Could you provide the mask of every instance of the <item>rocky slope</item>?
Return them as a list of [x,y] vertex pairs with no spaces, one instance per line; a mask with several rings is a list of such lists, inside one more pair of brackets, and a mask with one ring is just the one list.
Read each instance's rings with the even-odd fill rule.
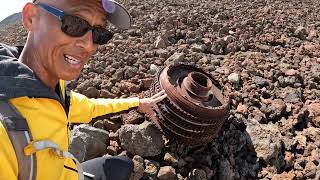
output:
[[[132,29],[122,32],[111,28],[116,32],[115,37],[109,44],[100,47],[97,53],[85,67],[79,79],[71,84],[73,89],[90,97],[115,98],[134,96],[147,96],[157,66],[162,66],[168,63],[184,62],[197,64],[213,75],[225,88],[232,98],[232,107],[230,117],[214,141],[201,147],[190,147],[162,140],[161,135],[150,123],[143,122],[146,118],[132,110],[127,114],[110,116],[95,122],[94,127],[106,130],[109,137],[103,141],[108,144],[97,142],[95,152],[90,152],[87,158],[81,154],[82,160],[92,157],[92,153],[116,155],[127,155],[133,158],[136,166],[133,179],[283,179],[317,179],[320,175],[320,95],[319,19],[319,2],[314,0],[299,1],[295,0],[289,1],[271,0],[233,1],[229,0],[215,1],[196,0],[182,1],[141,1],[123,0],[122,2],[130,11],[135,23]],[[26,33],[22,31],[21,25],[15,25],[0,35],[0,42],[20,44],[24,42]],[[83,141],[89,146],[93,138],[82,136]],[[77,132],[86,127],[79,127],[75,132],[75,137],[79,137]],[[105,131],[101,134],[105,137]]]
[[11,15],[4,19],[0,22],[0,29],[3,29],[10,25],[15,24],[20,21],[21,21],[21,13],[15,13]]

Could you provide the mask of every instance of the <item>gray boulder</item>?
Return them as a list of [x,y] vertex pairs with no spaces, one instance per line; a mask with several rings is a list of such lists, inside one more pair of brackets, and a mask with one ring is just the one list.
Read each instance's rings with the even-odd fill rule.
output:
[[168,64],[176,64],[182,62],[183,62],[184,58],[185,58],[185,54],[183,53],[179,53],[177,52],[175,53],[167,59],[165,63]]
[[75,126],[71,133],[71,140],[69,148],[69,151],[81,162],[97,157],[102,156],[106,154],[107,144],[109,141],[109,133],[106,131],[101,129],[95,128],[91,126],[86,124],[81,124],[83,125]]
[[283,142],[282,136],[277,126],[273,124],[260,124],[253,120],[249,120],[248,126],[247,127],[247,131],[250,137],[255,150],[257,154],[257,157],[263,160],[268,164],[276,166],[279,170],[282,164],[283,158],[281,154],[281,150]]
[[145,122],[139,125],[135,125],[129,124],[122,126],[119,130],[119,136],[122,148],[133,154],[138,155],[144,157],[155,156],[161,153],[161,151],[164,145],[164,141],[162,137],[162,133],[156,128],[155,128],[151,122],[145,121]]

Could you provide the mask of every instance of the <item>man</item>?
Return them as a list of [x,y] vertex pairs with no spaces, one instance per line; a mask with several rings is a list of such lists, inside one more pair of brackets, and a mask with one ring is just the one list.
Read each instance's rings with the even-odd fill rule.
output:
[[[26,179],[22,172],[27,170],[31,179],[82,179],[82,169],[73,157],[67,152],[69,143],[69,123],[88,123],[91,119],[105,114],[117,112],[131,108],[136,107],[142,112],[147,112],[157,102],[166,97],[163,91],[150,98],[140,99],[136,98],[122,99],[90,99],[76,92],[66,93],[64,80],[73,80],[78,77],[84,65],[96,51],[98,46],[106,43],[112,38],[112,33],[105,29],[107,20],[119,28],[129,28],[131,19],[126,10],[118,3],[110,0],[37,0],[35,2],[25,4],[22,13],[22,22],[28,33],[27,40],[24,49],[0,45],[0,100],[9,102],[26,120],[32,136],[31,142],[23,148],[23,152],[26,157],[33,157],[37,160],[32,162],[36,169],[31,168],[29,164],[21,165],[18,161],[13,144],[4,123],[0,123],[0,179],[8,180],[13,179]],[[113,158],[106,160],[101,157],[82,164],[85,178],[104,179],[127,179],[132,171],[132,162],[124,158]]]

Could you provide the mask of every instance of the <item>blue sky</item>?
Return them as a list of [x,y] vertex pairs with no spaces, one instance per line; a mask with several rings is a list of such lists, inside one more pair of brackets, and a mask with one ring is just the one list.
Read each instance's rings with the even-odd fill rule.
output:
[[1,0],[0,13],[0,21],[1,21],[8,16],[12,14],[17,12],[21,12],[21,11],[23,7],[27,2],[31,2],[31,0]]

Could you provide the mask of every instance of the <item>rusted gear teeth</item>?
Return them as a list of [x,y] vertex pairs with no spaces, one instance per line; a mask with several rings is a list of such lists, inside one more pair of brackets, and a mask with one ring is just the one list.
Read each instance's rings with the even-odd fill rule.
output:
[[156,117],[151,118],[162,132],[170,139],[179,141],[186,144],[197,145],[210,142],[220,130],[229,113],[229,97],[222,95],[221,88],[216,80],[212,76],[201,69],[195,66],[183,64],[177,64],[175,65],[171,65],[161,69],[155,78],[151,88],[151,93],[154,94],[163,90],[168,94],[167,98],[157,104],[154,108],[156,115]]

